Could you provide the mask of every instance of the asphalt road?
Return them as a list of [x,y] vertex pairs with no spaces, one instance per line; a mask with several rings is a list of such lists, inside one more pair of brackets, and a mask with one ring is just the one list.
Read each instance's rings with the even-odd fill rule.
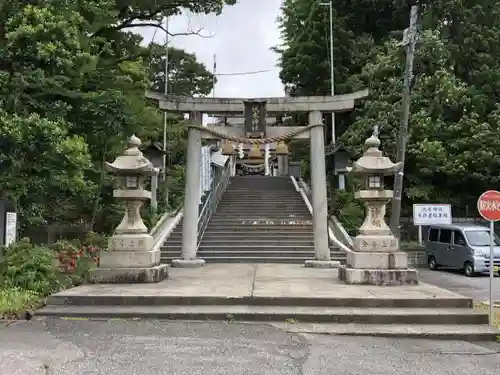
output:
[[168,374],[205,375],[286,375],[290,374],[303,375],[434,375],[439,374],[468,375],[472,374],[497,375],[500,370],[500,343],[476,344],[463,342],[402,339],[362,338],[292,334],[265,324],[253,325],[227,323],[193,322],[123,321],[81,321],[49,320],[48,321],[22,322],[5,327],[0,324],[0,375],[155,375]]
[[[435,285],[455,292],[466,296],[472,298],[477,301],[489,301],[489,275],[483,275],[469,278],[457,271],[440,270],[434,271],[426,269],[419,269],[420,280],[426,283]],[[500,302],[500,276],[495,276],[493,283],[493,299]]]

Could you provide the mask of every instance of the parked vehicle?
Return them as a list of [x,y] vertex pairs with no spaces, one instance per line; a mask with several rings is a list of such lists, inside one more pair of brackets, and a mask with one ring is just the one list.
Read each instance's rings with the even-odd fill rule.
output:
[[[489,228],[480,225],[460,224],[453,224],[451,225],[439,225],[429,226],[428,234],[424,242],[426,250],[429,268],[435,270],[441,267],[463,270],[464,274],[469,277],[482,273],[489,272],[490,262],[490,233]],[[494,272],[499,274],[500,266],[500,239],[495,235],[494,242],[495,246],[494,251]]]

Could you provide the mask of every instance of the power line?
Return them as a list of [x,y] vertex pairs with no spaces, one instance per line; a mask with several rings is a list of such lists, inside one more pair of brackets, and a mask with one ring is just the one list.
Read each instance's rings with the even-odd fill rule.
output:
[[268,69],[264,70],[250,71],[244,72],[226,73],[215,73],[212,75],[219,76],[235,76],[250,75],[264,73],[272,71],[274,69]]
[[[319,0],[316,0],[311,6],[307,17],[304,23],[302,32],[298,35],[297,35],[289,41],[289,45],[291,45],[299,40],[307,33],[309,25],[312,20],[313,16],[318,4],[319,4]],[[260,70],[244,72],[226,73],[213,73],[214,76],[238,76],[251,75],[265,73],[273,71],[275,69],[266,69],[264,70]]]

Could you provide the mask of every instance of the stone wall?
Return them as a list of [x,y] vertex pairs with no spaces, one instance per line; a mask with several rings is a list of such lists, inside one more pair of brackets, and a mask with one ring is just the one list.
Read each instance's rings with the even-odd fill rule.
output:
[[407,244],[403,244],[401,247],[408,255],[408,262],[410,266],[416,268],[420,268],[427,267],[427,257],[426,252],[424,247],[419,245],[415,243],[411,243]]

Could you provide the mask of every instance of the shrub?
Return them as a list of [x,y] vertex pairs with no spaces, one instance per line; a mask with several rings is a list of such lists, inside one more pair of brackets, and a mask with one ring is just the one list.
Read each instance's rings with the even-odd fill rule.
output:
[[46,296],[62,289],[70,285],[70,281],[61,271],[57,259],[54,254],[50,249],[30,244],[29,240],[24,239],[4,249],[4,256],[0,262],[0,284],[5,288],[18,288],[22,290],[29,291],[41,296]]
[[18,288],[0,289],[0,319],[12,319],[21,317],[27,310],[31,310],[37,308],[41,304],[43,299],[38,295],[30,291],[24,291]]
[[351,235],[357,235],[357,231],[364,221],[365,214],[365,210],[362,203],[354,198],[354,193],[347,191],[337,191],[333,199],[332,206],[334,213],[343,225],[347,232]]
[[61,271],[70,278],[72,284],[76,286],[82,284],[88,280],[89,271],[99,265],[100,257],[100,248],[92,245],[82,244],[76,241],[59,241],[51,246],[51,249],[55,254],[59,262],[59,266]]
[[25,312],[42,304],[46,296],[66,288],[84,283],[88,278],[89,270],[99,265],[101,245],[105,243],[105,238],[94,233],[90,233],[81,245],[79,242],[61,241],[57,242],[49,248],[33,245],[26,238],[8,247],[0,247],[0,273],[0,318],[14,318]]

